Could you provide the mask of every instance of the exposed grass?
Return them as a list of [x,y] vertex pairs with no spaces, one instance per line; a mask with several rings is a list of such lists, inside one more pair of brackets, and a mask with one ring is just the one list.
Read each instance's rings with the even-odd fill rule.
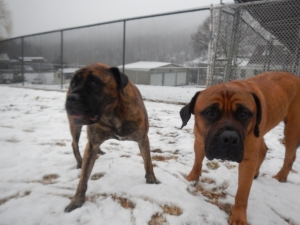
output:
[[[192,190],[188,189],[188,190],[191,194],[196,195],[199,193],[207,198],[206,201],[217,206],[222,210],[228,214],[230,214],[230,213],[232,209],[232,205],[228,203],[224,203],[219,199],[224,199],[228,196],[227,195],[225,191],[228,187],[228,183],[226,182],[225,182],[218,187],[215,187],[209,190],[204,189],[201,185],[196,184]],[[202,178],[201,181],[202,182],[210,184],[215,184],[215,182],[213,179],[207,178]]]
[[114,195],[112,195],[113,200],[118,202],[118,204],[119,202],[121,206],[126,209],[131,209],[135,208],[135,204],[133,202],[126,198],[117,196],[115,193]]
[[162,207],[162,208],[164,212],[165,213],[171,215],[173,215],[178,216],[182,214],[182,211],[179,207],[170,205],[166,205]]
[[207,167],[212,170],[215,170],[219,168],[219,163],[215,161],[208,161],[206,164]]
[[178,158],[178,156],[166,156],[154,155],[156,156],[152,156],[152,160],[155,161],[162,161],[164,162],[170,160],[177,160]]
[[98,180],[104,176],[106,174],[102,173],[96,173],[92,175],[90,179],[93,180]]
[[51,174],[43,176],[43,178],[41,182],[41,183],[46,184],[50,184],[54,183],[53,179],[54,180],[60,177],[58,176],[60,175],[55,174]]
[[17,139],[18,138],[12,137],[8,139],[5,141],[12,143],[17,143],[21,141]]

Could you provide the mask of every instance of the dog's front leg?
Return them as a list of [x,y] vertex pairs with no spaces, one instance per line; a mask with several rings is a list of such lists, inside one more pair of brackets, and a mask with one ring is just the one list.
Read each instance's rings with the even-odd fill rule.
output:
[[94,145],[89,142],[88,142],[85,149],[83,161],[81,174],[80,179],[75,196],[74,196],[69,205],[65,208],[65,212],[69,212],[73,210],[82,206],[85,201],[85,195],[87,188],[87,183],[89,178],[96,159],[97,159],[97,153],[99,146],[100,145]]
[[202,166],[202,162],[204,158],[205,154],[204,148],[203,141],[200,140],[196,137],[194,144],[194,148],[195,158],[193,167],[189,174],[186,178],[189,181],[198,181],[199,178],[201,174]]
[[235,204],[232,210],[231,215],[229,218],[228,223],[231,225],[237,225],[235,224],[243,225],[247,225],[246,211],[247,209],[248,199],[253,179],[255,174],[257,162],[257,158],[253,157],[249,157],[251,158],[244,158],[244,159],[239,165],[238,186],[237,195],[236,193],[235,200]]
[[82,126],[80,125],[76,125],[74,124],[72,119],[71,116],[68,115],[69,124],[70,128],[70,130],[72,137],[72,146],[74,155],[77,162],[77,168],[81,168],[82,164],[82,158],[79,151],[79,147],[78,145],[81,132]]
[[141,138],[142,139],[138,141],[139,148],[144,162],[145,171],[146,173],[145,177],[146,179],[146,183],[154,184],[158,184],[160,183],[156,178],[153,171],[153,167],[150,153],[150,149],[148,135],[145,135],[145,136]]

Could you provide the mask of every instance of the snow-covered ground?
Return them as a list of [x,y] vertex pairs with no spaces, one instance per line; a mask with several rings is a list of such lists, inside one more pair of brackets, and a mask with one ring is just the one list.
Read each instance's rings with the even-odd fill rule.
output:
[[[35,90],[0,86],[0,216],[0,225],[37,225],[41,224],[62,225],[104,224],[109,225],[118,224],[122,225],[165,224],[175,225],[190,224],[227,224],[228,212],[233,203],[237,187],[237,164],[229,161],[222,162],[217,160],[211,162],[205,158],[201,180],[196,184],[186,182],[185,177],[190,171],[194,162],[193,141],[193,117],[184,129],[180,130],[181,120],[178,113],[183,105],[162,103],[162,102],[187,103],[199,88],[162,87],[139,86],[145,100],[151,126],[149,133],[155,175],[162,184],[155,185],[145,184],[143,162],[136,142],[108,140],[100,147],[107,153],[98,158],[93,169],[84,205],[70,213],[65,213],[64,209],[69,203],[75,192],[79,179],[80,170],[76,168],[76,164],[71,147],[71,140],[64,106],[65,92]],[[249,199],[247,215],[249,224],[253,225],[278,224],[300,224],[300,158],[296,159],[287,183],[280,183],[271,177],[280,169],[283,162],[284,150],[282,143],[283,124],[279,125],[265,136],[269,149],[266,159],[261,168],[260,175],[253,183]],[[80,144],[82,154],[86,141],[86,136],[83,132]]]

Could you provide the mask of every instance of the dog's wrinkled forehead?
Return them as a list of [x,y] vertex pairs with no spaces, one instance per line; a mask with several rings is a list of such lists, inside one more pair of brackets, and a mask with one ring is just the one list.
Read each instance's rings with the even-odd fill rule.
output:
[[109,67],[106,67],[96,64],[88,66],[82,68],[77,71],[76,70],[75,76],[77,76],[79,80],[80,79],[87,80],[85,79],[89,78],[87,77],[92,75],[95,76],[104,81],[105,79],[110,78],[111,78],[109,70]]
[[80,69],[76,71],[72,79],[71,84],[74,88],[76,86],[85,84],[88,81],[92,81],[90,80],[97,81],[98,81],[104,84],[110,83],[113,79],[113,77],[108,69],[111,68],[103,64],[92,64],[94,65],[87,66]]
[[200,104],[202,107],[209,106],[213,106],[218,108],[223,111],[235,111],[238,106],[242,105],[250,109],[254,109],[254,102],[252,97],[250,93],[246,91],[240,89],[232,88],[227,88],[219,89],[213,88],[209,88],[205,90],[199,95],[198,101],[202,103]]

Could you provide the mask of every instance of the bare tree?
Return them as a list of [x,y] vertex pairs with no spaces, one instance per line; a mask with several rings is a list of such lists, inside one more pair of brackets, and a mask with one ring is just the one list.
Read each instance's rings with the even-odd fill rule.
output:
[[200,25],[195,33],[191,35],[191,42],[195,55],[199,57],[207,56],[209,42],[210,36],[210,32],[209,28],[210,24],[210,17],[209,17],[205,19],[204,22]]
[[11,14],[9,10],[7,8],[4,2],[4,0],[0,0],[0,40],[10,37],[12,32],[12,26]]

